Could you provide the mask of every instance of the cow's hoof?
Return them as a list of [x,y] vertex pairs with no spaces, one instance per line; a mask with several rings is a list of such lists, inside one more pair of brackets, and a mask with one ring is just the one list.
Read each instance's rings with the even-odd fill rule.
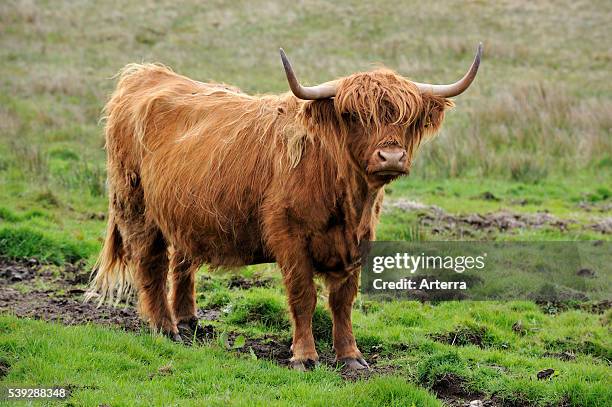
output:
[[177,326],[179,334],[185,343],[189,344],[199,338],[199,333],[203,332],[203,328],[200,327],[198,319],[195,317],[193,317],[188,320],[179,322]]
[[295,370],[305,372],[314,368],[320,363],[311,359],[306,359],[308,360],[294,360],[290,361],[290,367]]
[[369,371],[369,366],[367,362],[361,357],[357,357],[359,358],[343,358],[338,360],[337,362],[338,364],[343,366],[347,369],[352,370],[361,370],[368,369]]
[[176,333],[172,332],[168,332],[164,334],[171,340],[174,342],[179,343],[183,343],[183,340],[181,336],[178,332]]
[[179,322],[177,326],[180,332],[181,331],[189,331],[194,332],[199,326],[199,321],[196,317],[192,317],[188,320]]

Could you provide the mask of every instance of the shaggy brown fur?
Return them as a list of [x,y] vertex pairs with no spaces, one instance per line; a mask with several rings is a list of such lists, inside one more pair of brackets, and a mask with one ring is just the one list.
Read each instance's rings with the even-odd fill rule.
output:
[[[334,322],[333,341],[338,360],[362,360],[352,332],[351,310],[359,285],[361,242],[373,239],[382,203],[384,185],[394,178],[370,174],[368,160],[377,148],[396,145],[408,151],[408,164],[423,138],[438,131],[450,100],[420,93],[413,83],[385,68],[340,79],[335,99],[302,102],[290,93],[278,96],[249,96],[232,87],[193,81],[158,65],[129,65],[121,72],[118,85],[106,107],[106,144],[108,161],[109,217],[106,240],[99,261],[90,296],[99,296],[100,301],[123,297],[134,286],[138,292],[141,311],[155,328],[176,336],[177,324],[195,319],[195,272],[202,263],[214,266],[235,266],[276,261],[282,270],[294,326],[293,359],[297,364],[318,358],[310,325],[316,301],[315,275],[322,276],[329,290],[329,303]],[[172,272],[170,300],[167,295],[167,272]]]

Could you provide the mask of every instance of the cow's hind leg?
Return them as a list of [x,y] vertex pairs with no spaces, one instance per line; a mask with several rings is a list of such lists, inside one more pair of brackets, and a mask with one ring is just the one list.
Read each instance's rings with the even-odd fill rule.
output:
[[195,276],[200,264],[185,256],[179,252],[174,252],[171,257],[172,282],[171,297],[172,311],[180,331],[186,330],[192,332],[196,329],[197,325],[195,290]]
[[161,232],[155,227],[142,234],[138,241],[134,255],[136,262],[135,280],[138,288],[140,309],[143,316],[147,317],[152,328],[161,331],[175,340],[180,341],[176,324],[169,306],[167,296],[167,278],[169,263],[166,242]]
[[357,294],[359,285],[359,270],[355,269],[348,276],[338,277],[328,275],[326,279],[326,283],[329,290],[329,305],[332,313],[333,321],[333,345],[336,355],[337,362],[345,364],[348,368],[357,370],[368,368],[368,364],[363,358],[356,344],[352,329],[351,312],[352,314],[352,306]]

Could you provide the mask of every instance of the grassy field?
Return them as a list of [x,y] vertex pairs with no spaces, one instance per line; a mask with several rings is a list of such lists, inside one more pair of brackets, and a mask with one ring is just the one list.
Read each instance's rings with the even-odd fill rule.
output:
[[[24,281],[0,281],[0,385],[63,385],[72,388],[72,405],[186,405],[279,405],[289,403],[320,405],[460,405],[479,398],[495,405],[541,405],[605,406],[612,404],[610,305],[585,304],[571,307],[523,302],[382,303],[359,297],[354,319],[357,342],[374,368],[367,377],[348,377],[331,363],[330,318],[321,304],[315,322],[324,364],[304,375],[289,370],[265,349],[287,353],[290,332],[279,274],[273,265],[236,270],[244,279],[201,271],[198,301],[214,334],[191,347],[174,344],[141,328],[124,331],[107,325],[64,326],[72,322],[46,316],[43,305],[79,303],[84,281],[66,282],[75,262],[83,272],[92,264],[101,246],[107,207],[101,110],[115,83],[111,78],[125,63],[159,61],[192,78],[228,82],[250,93],[276,93],[288,90],[277,50],[284,47],[305,83],[320,82],[382,64],[420,82],[447,82],[457,79],[468,65],[478,41],[484,41],[485,53],[478,79],[447,116],[442,132],[421,149],[411,175],[390,185],[378,236],[382,240],[612,240],[612,83],[609,79],[612,3],[603,1],[557,2],[406,2],[245,1],[138,1],[89,2],[8,0],[0,3],[0,258],[37,259],[44,263]],[[520,222],[518,227],[505,228],[465,222],[471,214],[487,219],[509,217]],[[34,305],[26,312],[9,302],[20,295]],[[539,380],[536,374],[546,368],[556,371],[549,379]],[[16,315],[55,319],[65,324],[36,321]]]

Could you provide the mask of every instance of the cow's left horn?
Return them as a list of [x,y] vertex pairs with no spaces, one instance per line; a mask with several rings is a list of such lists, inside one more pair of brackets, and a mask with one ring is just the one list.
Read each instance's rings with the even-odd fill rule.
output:
[[464,92],[471,84],[475,78],[479,67],[483,49],[482,43],[479,43],[476,55],[468,72],[459,81],[452,84],[442,85],[428,84],[413,82],[419,89],[423,93],[429,93],[444,97],[454,97]]
[[306,100],[316,100],[329,98],[335,96],[337,87],[335,81],[328,82],[318,85],[309,87],[305,87],[300,84],[286,55],[283,49],[280,47],[280,54],[288,82],[292,93],[298,98]]

